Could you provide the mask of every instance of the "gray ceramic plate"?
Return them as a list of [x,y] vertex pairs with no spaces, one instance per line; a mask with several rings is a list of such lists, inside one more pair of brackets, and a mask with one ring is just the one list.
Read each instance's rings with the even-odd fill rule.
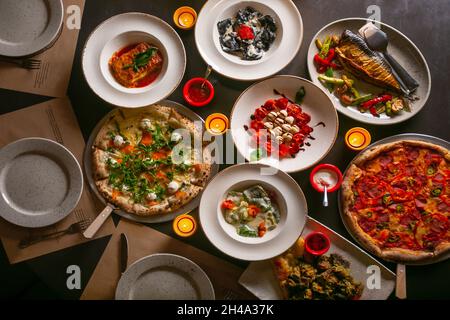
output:
[[[346,239],[312,218],[309,217],[302,235],[304,237],[312,231],[320,231],[328,235],[331,241],[331,246],[328,253],[338,253],[350,262],[350,272],[354,279],[360,282],[365,286],[360,300],[383,300],[388,298],[392,292],[395,286],[396,275],[369,255]],[[239,279],[239,283],[262,300],[273,299],[275,300],[282,299],[282,294],[270,261],[252,262]],[[369,272],[370,265],[372,270],[379,270],[380,279],[380,284],[379,288],[370,288],[368,284],[373,271]]]
[[[369,113],[361,113],[354,107],[346,107],[342,105],[337,97],[327,91],[318,79],[318,73],[313,61],[314,56],[318,51],[315,44],[315,38],[325,39],[329,34],[341,35],[345,28],[357,33],[360,28],[369,21],[364,18],[349,18],[335,21],[322,28],[313,38],[308,50],[307,59],[308,69],[310,77],[314,83],[324,88],[331,97],[337,110],[346,116],[364,123],[379,125],[388,125],[402,122],[416,115],[424,106],[429,96],[431,89],[431,75],[426,60],[420,51],[414,43],[398,30],[386,24],[381,23],[381,29],[389,36],[389,43],[388,50],[391,54],[418,82],[419,86],[413,96],[418,99],[411,102],[411,112],[402,112],[398,115],[391,118],[381,114],[379,118],[373,116]],[[369,93],[379,93],[385,90],[356,79],[355,86],[362,94]]]
[[0,55],[11,57],[20,57],[34,55],[41,52],[52,45],[59,35],[62,29],[62,25],[64,16],[62,0],[0,0]]
[[[362,151],[351,161],[343,175],[345,176],[348,169],[353,162],[359,157],[364,154],[364,151],[368,150],[375,146],[383,144],[395,142],[403,140],[411,140],[422,141],[439,145],[450,150],[450,142],[433,136],[423,134],[411,133],[406,133],[388,137],[375,142]],[[450,252],[436,258],[429,259],[421,261],[411,262],[405,264],[412,265],[424,265],[431,264],[446,260],[450,258]],[[338,198],[338,204],[339,210],[343,223],[350,235],[352,235],[353,239],[357,242],[363,247],[369,250],[367,247],[354,236],[351,230],[347,225],[343,217],[342,202],[342,195],[339,189]],[[392,262],[398,263],[398,261],[394,261]]]
[[[172,213],[152,216],[140,216],[128,213],[119,209],[115,209],[114,212],[119,215],[130,220],[142,223],[160,223],[173,220],[178,215],[189,212],[197,208],[200,202],[201,192],[196,198],[184,206]],[[114,109],[105,116],[97,125],[92,132],[87,142],[84,154],[84,169],[88,183],[91,189],[102,202],[106,204],[105,200],[99,192],[96,186],[93,178],[92,165],[92,149],[95,138],[103,125],[116,111],[117,113],[119,109]],[[204,120],[194,112],[180,104],[169,100],[163,100],[159,104],[173,108],[178,112],[193,121],[200,121],[204,124]],[[210,180],[219,172],[219,164],[215,163],[212,166]]]
[[0,151],[0,216],[13,224],[25,227],[41,227],[51,225],[65,218],[77,205],[83,191],[83,177],[81,169],[76,159],[68,149],[53,141],[41,138],[26,138],[14,142],[4,147]]
[[148,256],[141,259],[132,264],[121,277],[116,290],[116,300],[215,300],[215,295],[213,287],[207,275],[197,264],[186,258],[177,255],[161,253]]

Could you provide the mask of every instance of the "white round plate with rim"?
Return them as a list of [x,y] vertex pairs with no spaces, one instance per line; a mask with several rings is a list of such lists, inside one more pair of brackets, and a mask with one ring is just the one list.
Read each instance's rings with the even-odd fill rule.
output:
[[62,31],[64,16],[62,0],[2,0],[0,3],[0,56],[15,57],[13,58],[35,55],[43,51],[54,43]]
[[77,205],[83,191],[83,175],[79,164],[71,152],[63,146],[51,140],[40,138],[25,138],[14,142],[2,148],[0,154],[0,216],[11,223],[20,226],[34,228],[52,225],[66,217]]
[[206,273],[196,264],[187,258],[173,254],[159,253],[142,258],[134,263],[125,271],[120,279],[117,287],[115,296],[116,300],[214,300],[215,296],[214,289]]
[[[335,142],[338,132],[339,121],[337,113],[329,96],[319,87],[308,80],[293,76],[284,75],[273,77],[262,81],[253,85],[246,89],[236,101],[231,112],[231,133],[238,152],[249,161],[251,161],[251,154],[255,149],[251,144],[250,136],[244,128],[244,125],[250,126],[250,117],[258,107],[264,104],[267,100],[281,98],[274,93],[274,89],[294,101],[297,92],[301,86],[305,88],[306,94],[303,102],[301,105],[302,110],[311,115],[311,120],[309,124],[314,130],[311,134],[314,139],[308,139],[304,142],[309,142],[311,146],[304,146],[305,151],[300,151],[295,158],[276,159],[275,157],[264,157],[257,162],[276,167],[286,172],[295,172],[307,169],[319,162],[328,154]],[[321,122],[326,126],[318,125]]]
[[[412,77],[418,81],[419,86],[412,96],[417,96],[419,100],[411,101],[411,112],[402,112],[398,115],[390,118],[383,114],[378,118],[373,116],[369,113],[361,113],[354,107],[346,107],[340,103],[339,99],[327,90],[327,94],[331,97],[337,110],[343,114],[353,119],[364,123],[378,125],[388,125],[403,122],[417,114],[424,106],[428,98],[431,91],[431,75],[426,60],[420,51],[414,43],[398,30],[384,23],[380,22],[382,31],[386,33],[389,39],[388,52],[409,72]],[[370,20],[363,18],[348,18],[335,21],[322,28],[313,38],[308,49],[307,59],[308,69],[310,77],[314,83],[324,88],[323,84],[318,79],[319,74],[313,62],[314,56],[318,51],[315,43],[315,39],[319,38],[323,40],[327,35],[334,34],[340,36],[344,30],[349,29],[355,33]],[[356,79],[355,86],[361,93],[382,93],[384,89]]]
[[[259,164],[240,164],[228,168],[222,171],[209,183],[202,196],[199,209],[199,215],[202,228],[210,242],[218,249],[228,255],[235,258],[248,261],[256,261],[269,259],[280,254],[292,246],[298,238],[304,228],[307,218],[307,202],[302,190],[295,180],[287,174],[275,168]],[[266,241],[254,243],[239,240],[229,234],[228,230],[223,227],[219,217],[222,212],[220,204],[226,193],[231,188],[244,182],[254,182],[263,182],[279,192],[284,198],[278,201],[286,204],[285,217],[277,227],[268,233],[275,232],[275,236]]]
[[[104,116],[98,123],[90,135],[86,144],[83,159],[83,166],[87,181],[91,189],[100,201],[106,204],[106,200],[99,192],[93,178],[92,163],[92,150],[95,138],[105,122],[120,109],[114,109]],[[140,216],[126,212],[126,211],[116,208],[114,212],[124,218],[141,223],[161,223],[171,221],[180,214],[188,213],[197,208],[200,202],[201,192],[198,196],[185,205],[171,213],[167,214],[162,214],[150,216]],[[181,104],[169,100],[165,100],[157,103],[161,105],[173,108],[182,115],[194,122],[201,122],[204,127],[204,121],[198,114]],[[219,165],[217,162],[212,164],[210,179],[218,173],[219,169]]]
[[[171,26],[159,18],[145,13],[130,12],[114,16],[101,23],[90,35],[85,45],[82,57],[82,67],[85,78],[91,89],[102,99],[115,106],[129,108],[141,107],[153,104],[166,98],[177,88],[183,78],[186,66],[186,55],[184,46],[179,36]],[[108,62],[114,52],[118,51],[129,45],[136,44],[140,42],[149,42],[157,46],[161,51],[164,59],[162,71],[153,83],[143,88],[126,88],[117,83],[110,73]]]
[[[200,54],[207,64],[211,66],[215,71],[224,76],[236,80],[253,81],[266,78],[277,73],[289,64],[295,57],[300,48],[303,37],[303,24],[301,16],[295,4],[290,0],[250,0],[246,1],[234,0],[209,0],[205,4],[199,14],[195,29],[195,39],[197,48]],[[245,61],[236,56],[223,52],[219,40],[219,35],[217,23],[225,19],[234,17],[239,10],[250,6],[262,13],[271,15],[275,19],[278,28],[277,32],[277,36],[272,46],[264,55],[262,59],[255,61]]]

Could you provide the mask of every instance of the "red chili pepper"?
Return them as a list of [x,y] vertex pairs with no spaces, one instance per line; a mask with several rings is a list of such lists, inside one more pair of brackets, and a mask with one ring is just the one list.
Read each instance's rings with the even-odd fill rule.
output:
[[321,58],[319,54],[316,54],[314,57],[314,62],[318,63],[317,64],[317,65],[322,66],[328,66],[329,64],[329,63],[326,58]]
[[317,53],[314,57],[314,62],[317,64],[319,73],[324,73],[328,68],[339,69],[339,66],[332,62],[335,57],[335,52],[334,48],[331,48],[328,53],[327,58],[323,58],[318,54]]
[[372,107],[369,107],[369,110],[372,115],[377,117],[379,116],[375,107],[374,106],[370,106]]
[[327,62],[332,63],[330,62],[334,59],[335,55],[335,51],[334,48],[330,48],[326,59]]
[[374,106],[379,103],[386,102],[392,100],[392,96],[387,94],[383,95],[382,95],[367,101],[361,104],[360,107],[366,110],[373,106]]

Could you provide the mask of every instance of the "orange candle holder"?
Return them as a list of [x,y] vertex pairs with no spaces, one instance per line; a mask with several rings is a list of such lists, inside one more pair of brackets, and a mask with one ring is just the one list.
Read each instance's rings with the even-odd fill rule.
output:
[[193,235],[196,231],[197,229],[197,224],[195,218],[188,214],[183,214],[179,216],[173,221],[173,229],[176,234],[181,237],[189,237]]
[[213,135],[221,135],[225,133],[228,130],[229,126],[229,120],[227,116],[221,113],[213,113],[206,118],[205,125],[207,131]]
[[186,6],[184,6],[179,8],[174,12],[173,19],[174,22],[177,27],[184,30],[188,30],[193,28],[196,22],[197,18],[197,12],[192,7]]
[[359,151],[364,149],[371,144],[371,136],[369,132],[364,128],[360,127],[356,127],[351,129],[346,133],[345,138],[345,142],[348,147],[352,150]]

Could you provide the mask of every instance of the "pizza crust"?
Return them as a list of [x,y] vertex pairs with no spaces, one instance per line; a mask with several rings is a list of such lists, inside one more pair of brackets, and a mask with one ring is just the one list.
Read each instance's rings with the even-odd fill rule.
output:
[[93,147],[92,158],[92,168],[95,181],[96,180],[101,180],[109,177],[109,172],[107,164],[108,158],[112,158],[117,160],[118,158],[117,154],[105,151],[96,147]]
[[450,161],[450,151],[445,148],[435,144],[429,143],[424,141],[404,140],[375,146],[365,151],[352,162],[357,166],[362,167],[366,162],[374,159],[384,152],[387,152],[399,147],[403,147],[408,146],[426,148],[436,151],[442,155],[448,161]]
[[450,242],[444,242],[442,243],[441,243],[435,248],[434,253],[435,256],[441,256],[447,253],[450,253]]
[[170,211],[172,212],[188,203],[194,199],[195,198],[203,191],[203,187],[196,186],[192,184],[188,185],[184,188],[182,190],[185,194],[181,197],[176,195],[176,194],[171,196],[167,198],[167,200],[169,204]]
[[95,182],[98,189],[101,194],[107,201],[107,202],[119,207],[124,210],[128,212],[133,212],[133,206],[134,204],[130,196],[126,193],[120,193],[113,198],[113,191],[112,187],[108,184],[108,179],[100,180]]

